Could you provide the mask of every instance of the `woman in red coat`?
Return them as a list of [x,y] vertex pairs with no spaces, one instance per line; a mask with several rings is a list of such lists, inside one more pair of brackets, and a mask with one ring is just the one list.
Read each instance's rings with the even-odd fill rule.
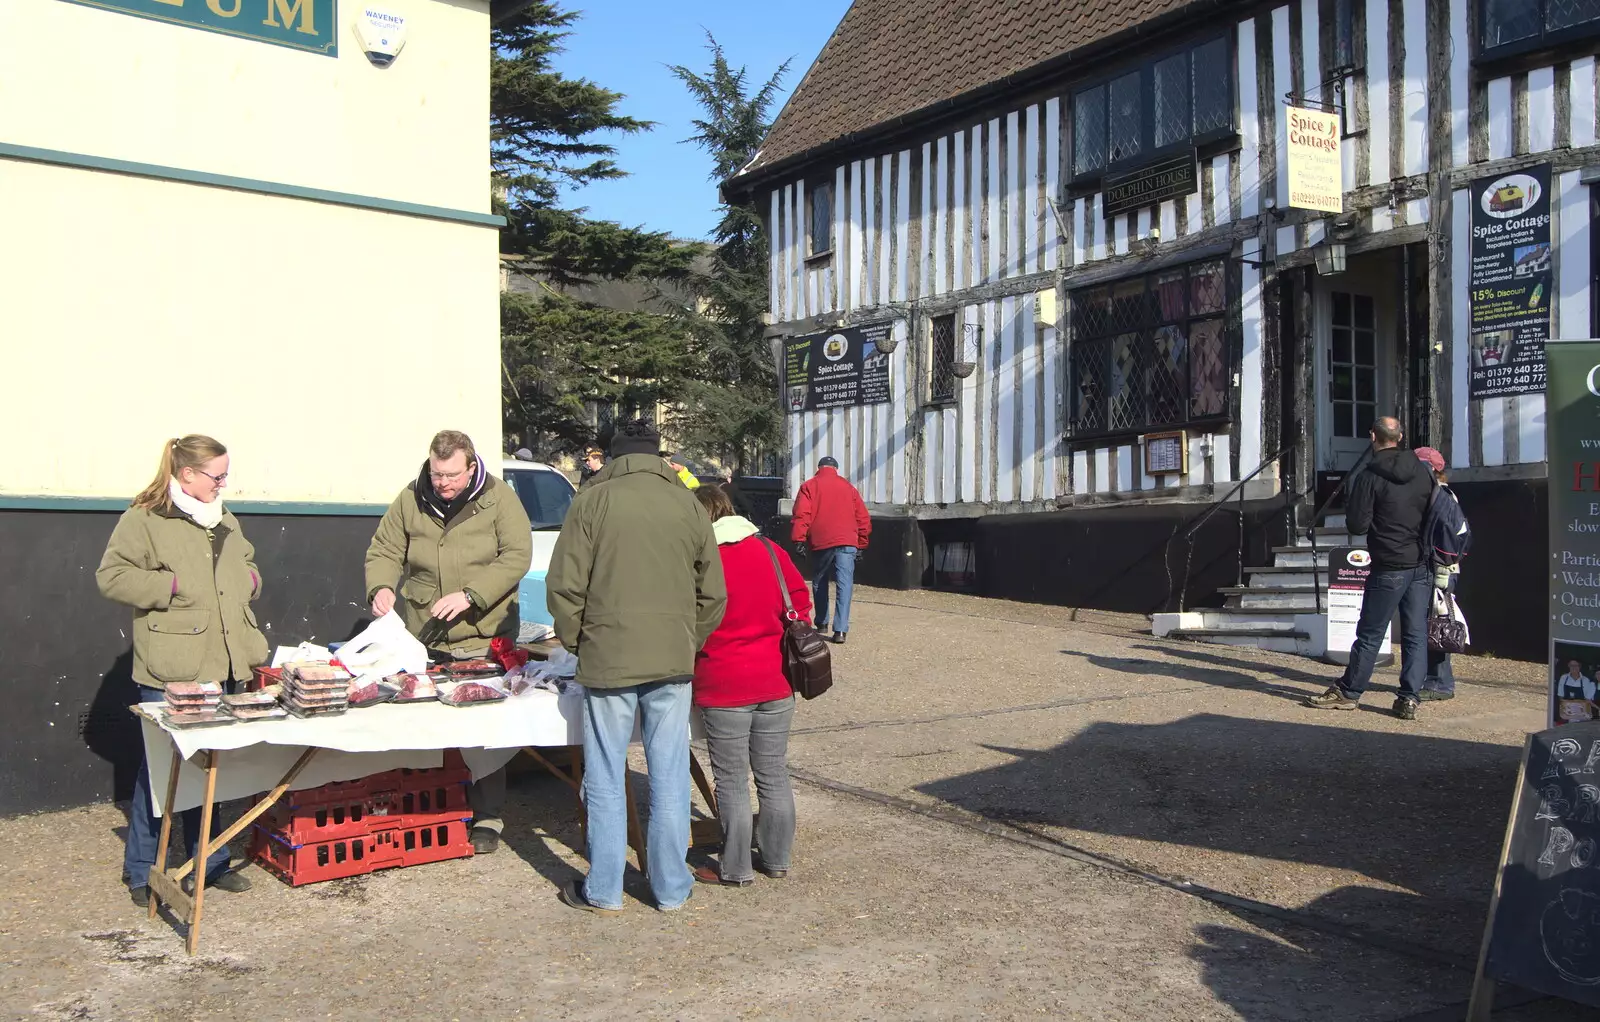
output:
[[[774,880],[785,877],[790,866],[795,824],[794,798],[787,766],[787,744],[796,699],[782,669],[781,641],[785,610],[774,553],[797,616],[809,621],[811,603],[805,582],[785,552],[761,538],[754,524],[735,514],[729,497],[716,485],[702,485],[695,494],[712,517],[729,597],[722,622],[697,656],[692,695],[703,716],[724,839],[719,868],[703,867],[694,872],[700,881],[741,887],[752,883],[756,869]],[[761,809],[754,836],[761,862],[752,863],[752,809],[747,785],[753,769]]]

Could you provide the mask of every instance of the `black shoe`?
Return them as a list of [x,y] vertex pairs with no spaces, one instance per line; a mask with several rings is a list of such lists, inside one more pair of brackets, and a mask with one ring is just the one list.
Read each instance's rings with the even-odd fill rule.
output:
[[475,855],[485,855],[494,853],[498,849],[500,842],[500,833],[485,827],[473,827],[468,835]]
[[787,869],[779,869],[769,868],[759,861],[754,864],[754,869],[770,879],[779,880],[786,879],[788,871]]
[[[207,878],[206,887],[207,891],[220,890],[231,893],[242,893],[251,889],[252,885],[250,880],[236,872],[229,870],[213,878]],[[182,886],[183,892],[192,896],[194,892],[193,876],[189,876],[184,879]]]
[[1415,720],[1417,716],[1418,701],[1402,696],[1397,698],[1393,706],[1394,715],[1403,720]]
[[588,912],[604,915],[611,915],[620,914],[623,910],[619,908],[605,908],[588,902],[583,892],[581,880],[571,880],[566,883],[560,891],[559,898],[563,904],[573,908]]
[[1424,689],[1419,694],[1420,701],[1445,701],[1455,698],[1455,694],[1452,690],[1448,692],[1436,690]]
[[137,907],[141,909],[148,908],[150,898],[150,894],[148,886],[133,887],[129,889],[132,902]]
[[835,644],[844,644],[846,641],[846,633],[844,632],[836,631],[830,640]]

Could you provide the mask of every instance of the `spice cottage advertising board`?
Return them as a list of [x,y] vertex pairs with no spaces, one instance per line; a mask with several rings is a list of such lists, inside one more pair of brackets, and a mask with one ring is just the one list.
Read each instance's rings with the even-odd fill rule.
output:
[[788,339],[784,345],[784,391],[786,412],[792,413],[883,403],[891,401],[889,354],[882,350],[881,343],[891,332],[892,324],[845,328],[832,331]]

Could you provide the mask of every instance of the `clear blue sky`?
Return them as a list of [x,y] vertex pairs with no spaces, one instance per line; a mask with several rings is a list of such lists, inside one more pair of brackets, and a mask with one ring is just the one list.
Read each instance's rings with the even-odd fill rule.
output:
[[568,196],[573,205],[587,206],[590,216],[691,238],[707,238],[717,219],[715,185],[709,180],[710,161],[698,147],[680,141],[690,137],[699,108],[666,67],[678,63],[703,72],[709,65],[704,32],[714,33],[734,67],[747,66],[753,88],[763,82],[785,59],[794,58],[772,117],[804,74],[849,6],[849,0],[808,0],[794,4],[739,0],[695,0],[691,3],[650,0],[571,0],[563,6],[583,11],[555,64],[568,77],[583,77],[626,95],[619,109],[627,115],[658,123],[652,132],[611,138],[618,149],[617,161],[630,177],[593,184]]

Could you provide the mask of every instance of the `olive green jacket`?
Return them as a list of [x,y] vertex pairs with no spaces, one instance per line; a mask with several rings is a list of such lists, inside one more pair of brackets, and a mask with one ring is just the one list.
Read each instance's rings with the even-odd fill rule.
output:
[[131,507],[119,518],[95,577],[102,595],[133,608],[133,678],[138,684],[161,689],[169,682],[246,680],[254,667],[268,661],[269,649],[250,605],[260,592],[260,578],[251,544],[244,538],[237,519],[226,509],[217,528],[208,531],[176,508],[166,513]]
[[[532,564],[531,522],[513,490],[491,475],[482,493],[445,526],[418,506],[413,483],[406,486],[385,513],[371,542],[365,561],[366,590],[369,602],[378,590],[388,587],[397,593],[395,607],[409,630],[431,649],[446,650],[459,656],[481,655],[495,636],[516,637],[520,626],[518,586]],[[431,606],[442,596],[464,590],[474,605],[448,626],[431,624]]]
[[601,690],[692,678],[696,653],[722,620],[727,596],[720,556],[708,514],[672,470],[654,455],[627,455],[611,462],[574,498],[554,549],[546,580],[547,602],[559,640],[579,657],[578,683]]

